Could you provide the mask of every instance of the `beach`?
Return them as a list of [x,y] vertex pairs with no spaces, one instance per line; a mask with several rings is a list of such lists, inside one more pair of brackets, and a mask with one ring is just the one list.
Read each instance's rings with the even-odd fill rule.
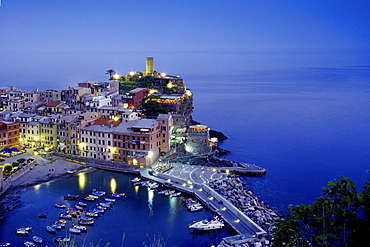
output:
[[29,152],[25,153],[8,158],[3,163],[11,163],[16,161],[22,158],[26,159],[31,158],[35,159],[34,165],[32,165],[32,168],[23,175],[13,181],[12,181],[11,185],[4,195],[13,193],[19,189],[43,183],[65,178],[73,175],[82,170],[91,170],[95,168],[90,168],[83,165],[68,161],[61,157],[50,155],[40,156],[42,155],[34,155]]

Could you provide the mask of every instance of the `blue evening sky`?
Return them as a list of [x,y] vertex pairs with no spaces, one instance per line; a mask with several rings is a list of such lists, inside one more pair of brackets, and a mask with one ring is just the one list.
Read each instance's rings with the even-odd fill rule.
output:
[[50,73],[55,72],[61,81],[75,81],[100,78],[90,78],[98,76],[97,69],[103,77],[106,69],[113,68],[124,73],[131,70],[144,70],[145,56],[154,56],[157,68],[160,72],[170,69],[175,69],[177,74],[186,73],[186,69],[173,67],[177,59],[171,59],[171,54],[175,54],[182,67],[193,68],[199,59],[203,59],[199,65],[222,58],[209,57],[206,61],[203,54],[218,53],[276,54],[287,53],[355,53],[360,54],[369,51],[370,31],[370,1],[362,0],[343,1],[339,0],[282,1],[264,0],[197,0],[159,0],[153,1],[125,0],[2,0],[0,10],[0,85],[29,81],[33,83],[46,80],[45,75],[49,75],[48,81],[59,82],[50,78]]

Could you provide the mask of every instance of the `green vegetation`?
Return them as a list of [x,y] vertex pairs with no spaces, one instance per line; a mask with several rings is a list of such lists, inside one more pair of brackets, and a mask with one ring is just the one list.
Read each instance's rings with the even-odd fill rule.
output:
[[3,169],[4,174],[5,173],[8,173],[12,171],[13,169],[14,168],[10,165],[5,165]]
[[277,221],[273,240],[274,246],[362,246],[361,243],[367,242],[367,235],[370,231],[370,180],[366,183],[362,192],[357,192],[356,185],[348,178],[342,177],[328,183],[329,188],[323,188],[323,196],[317,198],[315,202],[310,205],[303,204],[295,207],[288,207],[290,212],[285,215],[285,219],[281,219]]
[[155,78],[152,76],[141,77],[135,76],[123,76],[125,77],[121,77],[121,79],[119,87],[120,91],[124,92],[124,93],[134,89],[137,88],[149,88],[154,86],[155,84]]
[[159,103],[155,101],[148,101],[142,104],[142,108],[144,109],[147,116],[156,116],[159,114],[164,114],[168,113],[168,110],[165,108]]
[[19,165],[19,163],[17,162],[13,162],[12,165],[13,169],[14,167],[18,167]]
[[27,159],[21,158],[16,160],[18,161],[17,162],[20,164],[24,163],[26,160]]

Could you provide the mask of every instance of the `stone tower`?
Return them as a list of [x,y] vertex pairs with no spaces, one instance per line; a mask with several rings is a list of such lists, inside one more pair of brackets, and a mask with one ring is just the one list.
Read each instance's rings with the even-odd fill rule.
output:
[[145,75],[148,76],[153,76],[154,70],[154,58],[152,57],[147,57],[146,60],[146,68]]

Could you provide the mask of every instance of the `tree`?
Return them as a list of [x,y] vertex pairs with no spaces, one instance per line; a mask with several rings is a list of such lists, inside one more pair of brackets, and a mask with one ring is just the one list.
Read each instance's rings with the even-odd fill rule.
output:
[[112,69],[110,69],[106,71],[106,74],[109,74],[111,80],[112,78],[112,76],[117,73]]
[[12,171],[12,169],[13,169],[11,165],[5,165],[4,167],[4,171],[3,169],[4,173],[8,173]]
[[147,116],[152,116],[157,115],[162,113],[164,114],[168,113],[168,110],[165,108],[159,103],[155,101],[151,101],[151,100],[142,104],[142,107],[145,111]]
[[357,246],[366,237],[365,232],[369,233],[369,225],[370,185],[368,181],[365,185],[365,190],[360,193],[357,192],[356,185],[348,178],[342,177],[328,183],[329,188],[323,188],[323,196],[319,197],[313,204],[309,205],[304,204],[293,207],[288,207],[289,213],[286,214],[284,218],[277,221],[273,240],[274,246]]

